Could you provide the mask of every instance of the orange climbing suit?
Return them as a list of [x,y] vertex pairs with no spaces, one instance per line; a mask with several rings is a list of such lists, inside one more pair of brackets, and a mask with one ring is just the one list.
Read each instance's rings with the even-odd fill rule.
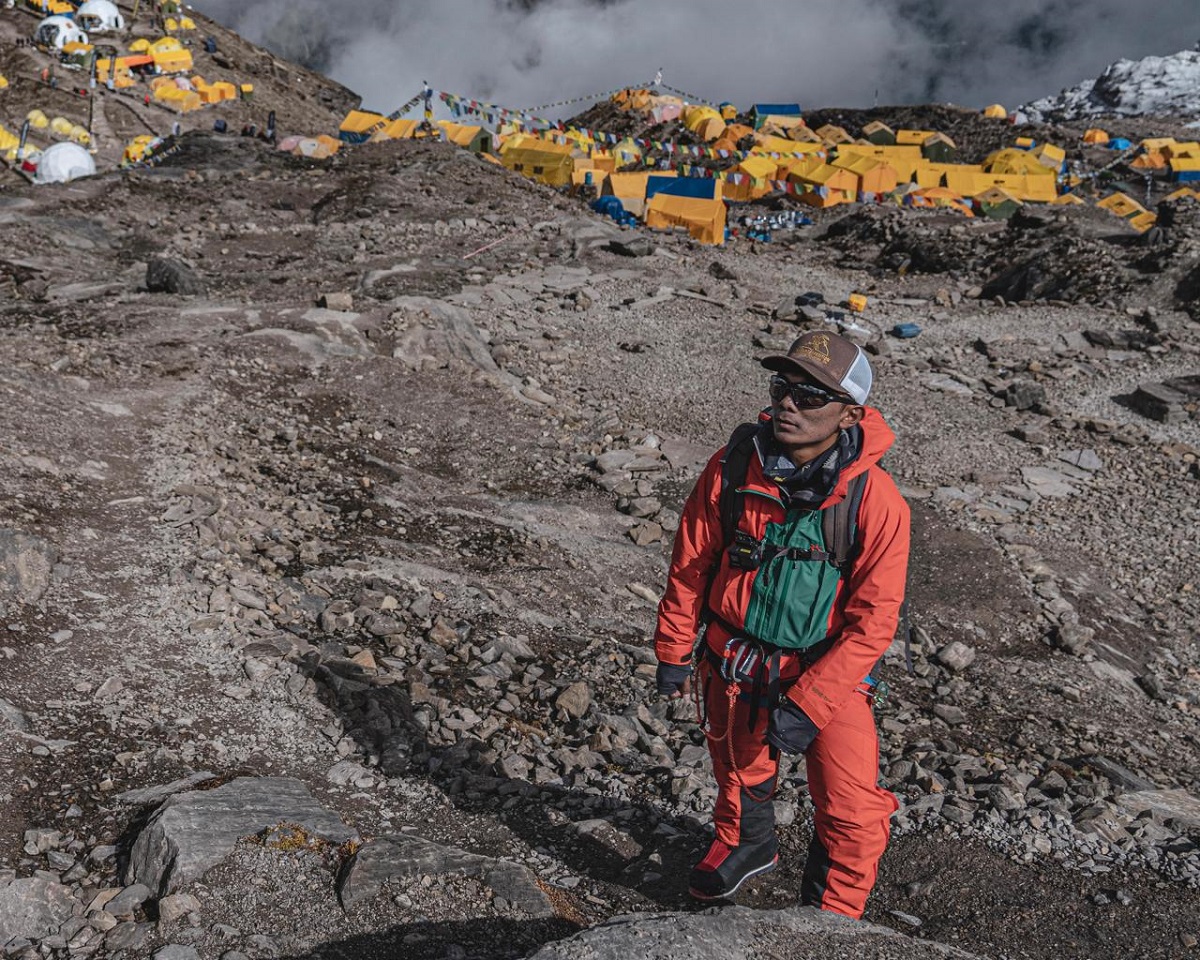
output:
[[[910,538],[908,506],[878,462],[895,438],[878,411],[868,407],[862,422],[862,453],[843,470],[824,508],[844,499],[850,479],[866,470],[869,474],[858,516],[859,553],[847,577],[841,578],[828,616],[828,650],[809,666],[800,653],[784,652],[780,665],[781,688],[821,731],[806,754],[809,789],[817,813],[800,895],[803,902],[856,918],[861,917],[889,836],[889,819],[898,806],[895,796],[878,786],[878,745],[869,686],[863,683],[893,639],[904,594]],[[712,664],[725,656],[727,641],[743,627],[756,572],[730,567],[719,516],[722,450],[710,460],[687,501],[674,544],[666,592],[659,606],[655,648],[658,660],[673,664],[690,663],[706,600],[714,618],[705,632],[706,656],[698,657],[697,681],[703,690],[709,748],[719,792],[713,816],[718,841],[737,847],[752,812],[757,834],[764,814],[774,824],[769,806],[779,765],[764,740],[770,708],[760,702],[754,710],[752,683],[728,685]],[[746,496],[738,528],[762,540],[768,524],[782,524],[786,516],[776,485],[765,477],[760,459],[752,456],[744,487],[762,496]]]

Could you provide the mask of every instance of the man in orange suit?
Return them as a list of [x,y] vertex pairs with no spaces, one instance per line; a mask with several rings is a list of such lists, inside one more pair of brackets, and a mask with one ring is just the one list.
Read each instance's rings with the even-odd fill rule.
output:
[[[909,510],[879,461],[895,439],[879,412],[866,404],[873,377],[867,357],[857,344],[830,332],[809,332],[797,339],[786,354],[765,358],[771,406],[712,457],[688,499],[675,540],[666,591],[660,603],[655,641],[658,692],[668,697],[688,694],[695,673],[706,713],[705,730],[719,791],[714,812],[715,840],[691,875],[690,893],[701,900],[727,899],[751,876],[771,871],[779,860],[773,808],[779,753],[804,754],[816,818],[800,892],[801,902],[857,918],[861,917],[889,836],[889,819],[898,806],[894,796],[878,786],[878,743],[873,713],[875,667],[895,634],[904,592],[909,546]],[[694,641],[703,625],[705,633],[692,661]]]

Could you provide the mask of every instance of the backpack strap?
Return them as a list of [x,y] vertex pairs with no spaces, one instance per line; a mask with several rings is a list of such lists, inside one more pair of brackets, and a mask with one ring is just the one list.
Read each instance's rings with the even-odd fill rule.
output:
[[860,547],[857,541],[858,515],[868,478],[868,472],[864,471],[849,481],[846,495],[841,501],[822,512],[822,526],[826,549],[831,563],[838,568],[842,576],[847,576]]
[[749,422],[738,425],[730,436],[722,462],[721,488],[719,502],[719,508],[724,546],[728,546],[733,541],[743,509],[745,495],[741,490],[748,474],[750,459],[756,452],[754,438],[759,428],[759,423]]
[[[718,506],[722,531],[722,547],[709,573],[700,618],[701,627],[705,628],[716,617],[708,603],[708,593],[719,567],[721,555],[734,538],[743,507],[744,493],[739,492],[748,474],[750,459],[755,453],[754,436],[759,428],[757,423],[747,422],[739,425],[733,430],[722,457],[721,484]],[[703,628],[697,637],[697,649],[702,644],[705,631]]]

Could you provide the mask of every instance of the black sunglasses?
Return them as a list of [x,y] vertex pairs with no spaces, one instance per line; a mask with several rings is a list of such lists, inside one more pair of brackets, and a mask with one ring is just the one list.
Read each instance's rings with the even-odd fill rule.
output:
[[773,375],[769,382],[769,394],[773,403],[779,403],[787,396],[797,408],[815,409],[831,403],[855,403],[851,397],[831,393],[817,386],[802,382],[794,383],[779,375]]

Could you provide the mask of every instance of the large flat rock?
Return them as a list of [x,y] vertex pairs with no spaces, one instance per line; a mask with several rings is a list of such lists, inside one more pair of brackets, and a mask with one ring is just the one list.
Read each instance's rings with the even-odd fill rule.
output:
[[803,906],[768,912],[735,906],[695,913],[639,914],[619,917],[538,950],[527,960],[628,960],[635,957],[647,960],[862,960],[982,960],[976,956],[944,945],[909,938],[893,930]]
[[38,877],[14,880],[0,888],[0,941],[5,942],[12,938],[42,939],[57,931],[60,926],[72,918],[76,904],[70,889],[60,884]]
[[8,599],[31,604],[40,599],[50,585],[53,568],[59,557],[57,549],[39,538],[5,529],[0,531],[0,606]]
[[1200,830],[1200,797],[1182,789],[1163,790],[1153,789],[1144,789],[1122,794],[1116,801],[1119,805],[1135,816],[1147,810],[1164,819],[1174,819],[1185,830]]
[[416,837],[396,835],[374,839],[364,844],[347,863],[338,880],[338,893],[343,906],[347,908],[376,896],[385,882],[395,879],[409,879],[425,876],[459,875],[479,880],[520,912],[537,919],[554,916],[553,905],[528,867],[509,861],[493,859]]
[[337,815],[319,805],[300,781],[288,778],[239,778],[213,790],[184,792],[166,800],[151,817],[134,842],[124,883],[143,883],[159,897],[170,894],[220,863],[232,852],[238,840],[283,823],[300,827],[308,834],[338,844],[356,837]]

